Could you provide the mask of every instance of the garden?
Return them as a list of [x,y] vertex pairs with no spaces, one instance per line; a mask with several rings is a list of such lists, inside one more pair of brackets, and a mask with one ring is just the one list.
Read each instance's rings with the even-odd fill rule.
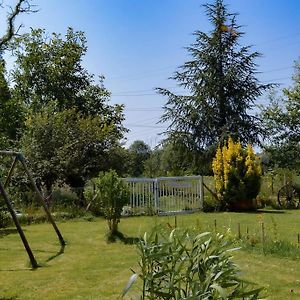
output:
[[[153,148],[141,140],[130,141],[128,135],[131,127],[145,127],[129,116],[131,111],[153,113],[158,108],[128,108],[125,101],[116,102],[112,97],[138,97],[136,104],[144,103],[139,96],[154,96],[146,90],[120,93],[110,92],[104,85],[105,75],[97,76],[86,68],[88,46],[85,32],[68,27],[65,34],[32,27],[25,33],[15,23],[22,15],[39,13],[32,1],[18,0],[10,6],[0,2],[0,10],[6,13],[4,31],[0,35],[0,300],[29,299],[139,299],[143,300],[242,299],[300,299],[300,177],[299,134],[300,64],[295,61],[294,68],[280,68],[276,71],[291,69],[295,72],[291,86],[279,89],[279,84],[260,80],[257,60],[262,55],[250,46],[242,46],[244,32],[237,22],[238,14],[230,13],[224,0],[215,0],[203,5],[208,21],[206,31],[194,31],[195,42],[186,48],[189,58],[170,78],[176,82],[177,93],[171,88],[154,87],[155,95],[164,98],[158,122],[165,126],[145,125],[153,130],[162,128],[161,138]],[[266,94],[267,99],[262,106],[258,104]],[[117,61],[113,56],[102,61]],[[107,51],[115,55],[122,51]],[[124,85],[121,79],[116,86]]]
[[[120,296],[134,270],[139,273],[139,256],[136,246],[130,243],[126,244],[120,241],[107,244],[105,237],[106,231],[106,223],[104,219],[98,218],[87,220],[83,218],[57,223],[67,242],[64,252],[60,253],[61,248],[49,224],[36,224],[23,227],[26,233],[41,267],[34,271],[30,270],[26,253],[23,249],[19,238],[14,228],[1,230],[0,247],[1,254],[0,281],[0,298],[7,299],[116,299]],[[235,263],[239,265],[242,271],[240,275],[247,280],[257,283],[259,287],[264,287],[269,299],[298,299],[300,295],[300,255],[297,238],[299,226],[300,212],[296,210],[250,213],[197,213],[189,215],[177,216],[177,227],[195,229],[199,232],[215,230],[215,220],[217,225],[217,230],[226,233],[230,227],[230,238],[238,239],[238,224],[240,224],[241,238],[247,240],[247,227],[250,245],[237,242],[243,248],[233,253]],[[165,227],[174,226],[175,222],[174,216],[167,217],[135,217],[122,219],[119,230],[128,238],[142,237],[145,231],[150,231],[154,224],[160,224]],[[266,240],[277,241],[286,241],[283,245],[278,247],[269,245],[266,241],[265,253],[260,243],[262,220],[265,225]],[[142,285],[138,280],[124,299],[134,299]]]
[[84,196],[88,204],[85,209],[73,212],[74,216],[62,213],[63,207],[52,204],[49,208],[63,237],[58,239],[48,223],[38,217],[42,212],[33,203],[31,215],[22,215],[18,217],[38,265],[31,264],[24,250],[17,231],[8,220],[0,231],[1,268],[0,273],[0,299],[73,299],[77,298],[126,299],[183,299],[187,297],[233,299],[281,299],[287,296],[296,298],[300,296],[300,287],[298,265],[300,266],[300,212],[295,207],[279,205],[277,197],[288,175],[286,173],[262,177],[260,161],[253,151],[252,147],[243,148],[240,143],[229,139],[223,147],[217,150],[213,163],[214,177],[205,177],[204,209],[216,212],[195,212],[191,214],[162,216],[158,214],[122,217],[124,205],[128,204],[131,192],[125,180],[119,177],[115,171],[101,173],[86,186]]

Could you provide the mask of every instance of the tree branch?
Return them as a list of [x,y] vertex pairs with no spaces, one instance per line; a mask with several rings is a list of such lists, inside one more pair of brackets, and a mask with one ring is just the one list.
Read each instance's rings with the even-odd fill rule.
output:
[[[30,0],[18,0],[18,1],[14,8],[10,6],[11,12],[8,14],[7,19],[7,26],[6,33],[1,37],[0,38],[0,52],[4,50],[9,42],[18,32],[22,26],[21,24],[16,30],[14,25],[16,18],[19,14],[26,13],[34,13],[38,11],[33,9],[34,6],[30,3]],[[3,2],[1,2],[1,7],[3,7]]]

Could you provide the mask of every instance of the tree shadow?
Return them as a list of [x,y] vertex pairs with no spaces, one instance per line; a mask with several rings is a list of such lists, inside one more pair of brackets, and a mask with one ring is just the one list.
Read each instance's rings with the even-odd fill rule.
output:
[[64,254],[65,246],[66,245],[62,245],[59,250],[58,252],[51,256],[45,261],[48,262],[49,262],[63,254]]
[[122,233],[119,231],[113,233],[109,232],[107,235],[107,242],[111,243],[116,241],[119,240],[123,243],[127,245],[131,245],[136,244],[140,241],[141,238],[135,237],[130,237],[126,236]]
[[283,210],[271,209],[273,210],[267,209],[258,209],[257,211],[253,211],[252,213],[261,214],[259,213],[264,213],[269,214],[267,213],[278,214],[282,214],[289,213]]
[[[11,229],[6,228],[4,229],[0,229],[0,238],[2,238],[10,234],[16,234],[18,233],[17,229],[15,229],[9,228]],[[25,231],[24,229],[23,231]],[[1,297],[0,299],[1,300]]]

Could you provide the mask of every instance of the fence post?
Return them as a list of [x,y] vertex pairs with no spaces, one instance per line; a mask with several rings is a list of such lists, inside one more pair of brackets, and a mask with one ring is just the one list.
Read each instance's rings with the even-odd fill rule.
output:
[[201,174],[200,176],[199,182],[200,186],[200,210],[203,210],[204,196],[204,190],[203,181],[203,177]]
[[158,180],[157,177],[154,181],[154,201],[155,209],[157,212],[158,214],[159,208],[159,191]]

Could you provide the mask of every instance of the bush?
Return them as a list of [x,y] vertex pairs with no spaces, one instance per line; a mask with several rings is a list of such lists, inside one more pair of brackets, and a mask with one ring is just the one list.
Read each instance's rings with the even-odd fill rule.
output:
[[7,211],[3,210],[0,210],[0,229],[3,228],[5,228],[9,226],[10,224],[11,226],[11,219],[10,215]]
[[216,192],[219,199],[221,209],[242,210],[253,209],[254,207],[253,201],[259,193],[261,180],[261,166],[258,158],[254,153],[252,146],[248,144],[247,149],[243,149],[239,142],[235,143],[230,137],[228,141],[223,147],[218,148],[212,164],[214,175]]
[[229,252],[237,249],[229,249],[230,244],[223,235],[213,235],[207,232],[197,235],[190,231],[181,231],[177,229],[173,230],[170,234],[166,234],[161,227],[157,229],[149,235],[145,234],[143,239],[138,244],[138,248],[140,256],[140,273],[133,275],[123,293],[125,295],[135,280],[139,277],[142,281],[142,296],[138,299],[172,299],[176,300],[183,299],[257,299],[262,289],[261,288],[251,289],[250,284],[240,279],[237,275],[239,271],[238,267],[232,262],[232,258]]
[[95,191],[93,191],[89,188],[86,189],[85,194],[86,199],[91,202],[91,205],[98,208],[100,213],[107,219],[110,232],[113,235],[118,232],[118,224],[120,220],[123,207],[129,202],[129,190],[126,184],[123,180],[118,177],[115,171],[111,171],[104,173],[100,173],[98,178],[94,179],[93,182],[95,185]]

